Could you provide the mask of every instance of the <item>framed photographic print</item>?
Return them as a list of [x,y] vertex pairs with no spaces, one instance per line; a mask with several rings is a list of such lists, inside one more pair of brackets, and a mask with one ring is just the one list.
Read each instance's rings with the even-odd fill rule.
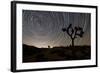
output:
[[12,72],[29,71],[47,70],[60,69],[77,68],[92,67],[97,67],[97,6],[79,5],[66,4],[46,3],[32,2],[16,1],[12,1],[11,4],[11,70]]

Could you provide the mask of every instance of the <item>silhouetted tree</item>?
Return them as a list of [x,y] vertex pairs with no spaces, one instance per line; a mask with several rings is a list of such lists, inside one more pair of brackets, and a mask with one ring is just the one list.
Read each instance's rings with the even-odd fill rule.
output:
[[49,44],[48,47],[49,48],[50,48]]
[[77,36],[82,37],[84,32],[83,33],[83,28],[79,27],[74,27],[73,29],[72,24],[71,24],[66,28],[62,28],[62,31],[67,33],[70,37],[72,41],[72,46],[74,46],[74,42],[75,38],[79,37]]

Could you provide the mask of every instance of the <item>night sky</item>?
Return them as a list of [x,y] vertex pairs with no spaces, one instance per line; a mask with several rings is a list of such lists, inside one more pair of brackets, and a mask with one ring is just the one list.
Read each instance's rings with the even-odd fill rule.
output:
[[91,18],[89,13],[83,13],[67,12],[61,12],[45,11],[41,11],[27,10],[23,10],[22,15],[22,25],[23,23],[22,28],[23,30],[22,31],[23,35],[22,33],[22,38],[23,44],[25,44],[35,46],[40,48],[42,47],[46,47],[46,49],[49,45],[50,47],[59,46],[67,46],[71,45],[71,40],[68,34],[63,32],[62,29],[63,28],[68,27],[70,23],[73,27],[78,26],[82,27],[84,31],[83,37],[81,39],[80,37],[75,39],[75,45],[90,45],[91,33],[90,33],[91,28],[90,28],[91,23],[89,22],[91,22],[90,18]]

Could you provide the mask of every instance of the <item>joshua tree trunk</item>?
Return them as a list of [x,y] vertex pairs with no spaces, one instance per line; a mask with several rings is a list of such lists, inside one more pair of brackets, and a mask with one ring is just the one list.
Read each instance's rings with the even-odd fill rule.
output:
[[74,46],[74,38],[72,38],[72,46]]

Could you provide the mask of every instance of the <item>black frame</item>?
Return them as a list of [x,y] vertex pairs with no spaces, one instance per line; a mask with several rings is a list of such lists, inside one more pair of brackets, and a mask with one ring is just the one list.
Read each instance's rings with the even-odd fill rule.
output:
[[[11,4],[11,71],[14,72],[30,71],[34,71],[47,70],[62,69],[69,69],[78,68],[93,67],[97,67],[98,65],[98,58],[97,54],[98,50],[97,51],[98,42],[97,44],[98,38],[97,40],[98,36],[97,38],[98,34],[97,36],[98,30],[97,32],[98,28],[97,30],[98,25],[97,27],[98,21],[98,7],[96,6],[83,5],[79,5],[67,4],[63,4],[49,3],[36,2],[32,2],[20,1],[12,1]],[[95,33],[96,37],[96,65],[81,66],[69,67],[65,67],[53,68],[49,68],[35,69],[20,70],[16,70],[16,4],[32,4],[45,5],[60,6],[76,7],[91,8],[95,8],[96,10],[96,35]]]

